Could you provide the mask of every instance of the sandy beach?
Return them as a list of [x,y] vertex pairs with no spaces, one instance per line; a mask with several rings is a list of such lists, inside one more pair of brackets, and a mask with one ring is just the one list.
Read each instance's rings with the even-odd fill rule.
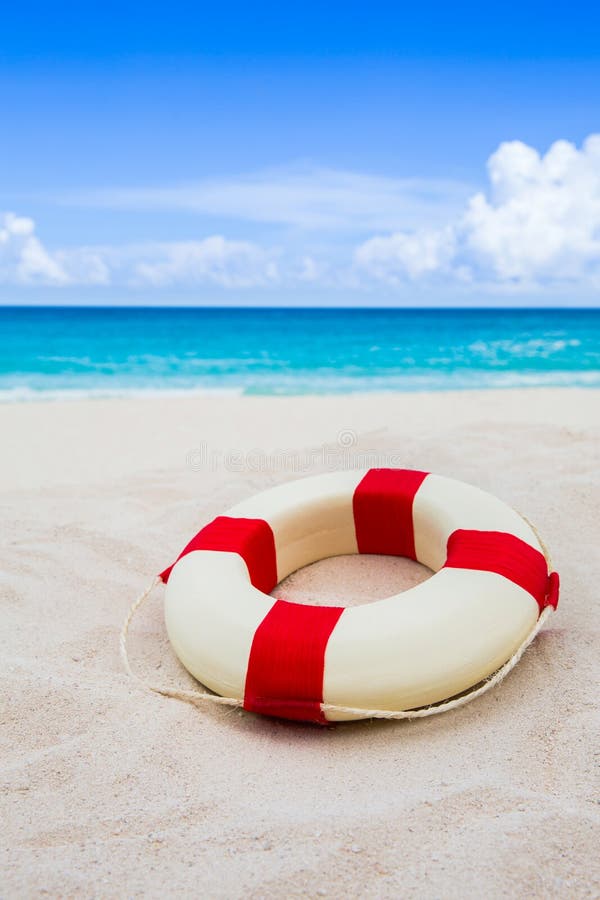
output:
[[[597,740],[600,391],[573,388],[324,397],[242,397],[222,394],[0,405],[0,496],[4,537],[0,573],[2,627],[2,897],[413,897],[417,898],[590,897],[600,896],[598,784],[593,755]],[[323,729],[263,718],[242,711],[192,706],[140,690],[122,671],[117,636],[130,602],[205,522],[256,491],[288,479],[365,463],[426,469],[477,484],[529,516],[549,545],[563,584],[558,613],[502,686],[462,709],[419,722],[358,722]],[[367,602],[419,581],[427,571],[405,560],[366,558],[327,560],[289,577],[277,594],[300,602],[316,595],[342,603]],[[159,590],[133,624],[130,656],[137,671],[154,682],[185,686],[193,683],[174,658],[166,639]]]

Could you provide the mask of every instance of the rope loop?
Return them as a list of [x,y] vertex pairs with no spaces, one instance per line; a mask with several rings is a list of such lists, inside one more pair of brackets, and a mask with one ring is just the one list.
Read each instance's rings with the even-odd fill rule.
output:
[[[499,669],[478,685],[474,686],[461,695],[440,703],[416,709],[402,710],[369,709],[325,703],[321,703],[322,712],[340,713],[355,717],[399,720],[424,718],[459,708],[484,694],[502,682],[518,663],[527,649],[547,622],[554,610],[551,604],[543,609],[534,626],[511,658]],[[193,704],[206,701],[223,706],[243,708],[243,700],[239,698],[226,697],[207,691],[186,690],[151,685],[133,671],[128,657],[127,640],[130,626],[135,615],[148,599],[161,580],[160,576],[156,576],[142,594],[131,604],[120,633],[119,644],[120,653],[126,672],[142,688],[164,696]],[[536,535],[547,562],[549,571],[552,572],[552,560],[549,552],[533,524],[521,513],[522,517]]]

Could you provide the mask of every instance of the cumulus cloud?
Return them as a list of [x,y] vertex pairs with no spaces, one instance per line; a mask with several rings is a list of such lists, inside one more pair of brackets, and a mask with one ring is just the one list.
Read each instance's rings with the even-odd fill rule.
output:
[[184,284],[213,284],[228,288],[242,288],[267,285],[278,280],[277,264],[271,253],[251,242],[226,240],[223,236],[212,236],[200,241],[196,241],[155,244],[138,251],[142,257],[133,263],[131,281],[136,284],[158,286]]
[[11,282],[24,285],[33,284],[46,284],[63,285],[69,283],[69,278],[61,263],[48,252],[35,234],[35,225],[34,220],[8,212],[0,216],[0,282]]
[[[107,204],[176,210],[188,208],[203,215],[223,216],[294,227],[293,236],[281,228],[278,247],[264,246],[253,240],[234,240],[211,232],[205,219],[202,237],[197,240],[51,248],[37,236],[34,220],[11,213],[0,215],[0,282],[24,285],[88,285],[154,288],[204,286],[239,289],[284,285],[350,291],[376,283],[471,286],[492,292],[522,291],[554,286],[600,286],[600,135],[591,135],[580,148],[566,141],[556,141],[544,155],[519,140],[501,144],[487,161],[488,185],[483,192],[466,194],[456,183],[394,179],[315,169],[284,170],[220,182],[204,182],[190,191],[166,189],[103,195]],[[273,234],[255,225],[251,234]]]
[[218,234],[197,241],[175,242],[160,242],[115,246],[107,245],[60,248],[52,251],[45,247],[35,233],[35,224],[32,219],[8,213],[0,216],[0,283],[47,286],[96,285],[148,286],[155,287],[210,284],[228,288],[263,287],[278,280],[277,254],[252,242],[228,240]]
[[375,277],[393,283],[400,283],[407,276],[411,279],[419,278],[427,274],[445,269],[452,262],[456,249],[455,234],[451,228],[422,230],[411,233],[395,233],[391,235],[371,238],[358,247],[355,257],[358,265],[365,268]]
[[442,228],[407,230],[372,238],[359,246],[354,254],[357,267],[371,276],[389,283],[432,276],[501,284],[541,285],[556,282],[572,282],[600,276],[600,135],[591,135],[580,149],[566,141],[556,141],[544,155],[520,141],[502,143],[487,162],[489,185],[488,192],[472,195],[461,214]]

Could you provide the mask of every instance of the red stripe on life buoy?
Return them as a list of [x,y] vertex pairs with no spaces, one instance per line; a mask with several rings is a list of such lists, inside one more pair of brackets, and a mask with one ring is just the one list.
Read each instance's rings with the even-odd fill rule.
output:
[[370,469],[356,487],[353,497],[353,509],[356,535],[359,552],[400,556],[416,559],[413,519],[413,504],[415,496],[428,473],[416,470],[398,469]]
[[245,685],[244,708],[250,711],[295,720],[301,720],[324,724],[326,720],[322,711],[325,652],[329,638],[344,609],[343,607],[320,607],[277,600],[256,631],[252,642]]
[[175,562],[161,573],[159,577],[166,583],[175,564],[184,556],[191,552],[199,550],[213,550],[238,553],[246,561],[252,586],[268,594],[277,584],[277,567],[274,537],[270,525],[262,519],[255,519],[220,516],[199,531],[186,546]]
[[503,532],[468,530],[458,529],[451,534],[447,543],[447,559],[444,567],[470,569],[493,572],[503,576],[521,587],[533,596],[541,611],[546,605],[558,606],[558,573],[548,574],[547,562],[543,554],[526,542],[512,534]]
[[549,574],[548,581],[548,589],[545,606],[552,606],[555,610],[558,605],[560,589],[560,580],[558,572],[553,571]]

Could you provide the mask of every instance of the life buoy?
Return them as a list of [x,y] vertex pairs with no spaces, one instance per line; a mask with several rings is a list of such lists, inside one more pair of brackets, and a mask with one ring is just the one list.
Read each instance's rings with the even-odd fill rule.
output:
[[[503,666],[531,632],[542,609],[558,604],[558,575],[550,569],[536,533],[518,513],[493,496],[465,483],[425,472],[402,469],[335,472],[285,483],[239,503],[199,531],[176,560],[160,577],[166,583],[164,620],[175,654],[193,676],[217,694],[241,700],[247,710],[286,718],[322,722],[365,717],[370,709],[409,710],[438,703],[468,690]],[[280,581],[296,569],[326,557],[359,552],[411,557],[436,573],[414,588],[369,604],[348,608],[287,602],[268,595]]]

